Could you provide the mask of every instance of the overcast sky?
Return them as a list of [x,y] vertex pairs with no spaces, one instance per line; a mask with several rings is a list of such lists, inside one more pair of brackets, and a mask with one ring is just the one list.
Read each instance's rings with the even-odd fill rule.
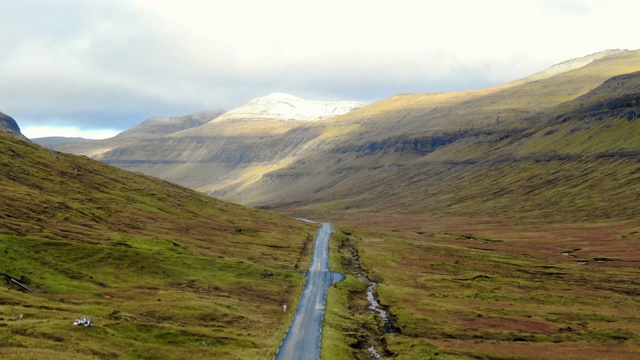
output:
[[637,24],[640,1],[592,0],[492,0],[386,1],[328,0],[318,1],[242,0],[226,1],[162,0],[0,0],[3,29],[0,33],[0,111],[14,117],[28,137],[61,135],[68,136],[105,137],[134,126],[151,116],[185,114],[197,111],[232,108],[260,96],[280,91],[313,100],[356,100],[372,102],[398,93],[452,91],[493,86],[523,77],[563,61],[611,48],[640,49]]

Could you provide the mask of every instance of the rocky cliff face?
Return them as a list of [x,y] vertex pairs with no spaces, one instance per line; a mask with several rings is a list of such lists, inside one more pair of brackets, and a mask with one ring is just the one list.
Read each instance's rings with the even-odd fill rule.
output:
[[0,130],[8,133],[16,137],[27,140],[27,138],[22,134],[18,125],[16,121],[11,117],[1,112],[0,113]]

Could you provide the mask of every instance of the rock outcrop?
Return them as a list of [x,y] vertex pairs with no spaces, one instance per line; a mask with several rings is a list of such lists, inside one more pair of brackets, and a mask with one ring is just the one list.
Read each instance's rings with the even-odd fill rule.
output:
[[0,113],[0,130],[1,130],[21,139],[28,140],[21,132],[19,127],[16,121],[11,117],[1,112]]

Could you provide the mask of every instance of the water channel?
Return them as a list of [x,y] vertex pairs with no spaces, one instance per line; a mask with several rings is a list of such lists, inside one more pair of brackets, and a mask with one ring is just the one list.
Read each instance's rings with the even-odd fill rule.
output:
[[[394,333],[397,331],[388,315],[387,311],[383,309],[375,297],[375,288],[377,287],[377,283],[368,278],[367,276],[362,273],[359,260],[352,249],[352,257],[354,260],[354,270],[359,279],[366,281],[369,285],[367,289],[367,299],[370,304],[368,308],[369,309],[377,312],[382,319],[385,325],[384,333]],[[382,359],[382,356],[373,344],[367,349],[373,358]]]

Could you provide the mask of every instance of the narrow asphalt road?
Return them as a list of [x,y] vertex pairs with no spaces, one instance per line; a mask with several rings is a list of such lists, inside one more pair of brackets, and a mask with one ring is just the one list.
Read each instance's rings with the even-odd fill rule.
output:
[[276,360],[316,360],[320,358],[320,347],[326,295],[329,286],[345,279],[344,275],[328,270],[328,248],[331,231],[331,223],[321,223],[322,225],[316,236],[311,265],[307,275],[307,279],[296,311],[287,333],[274,358]]

